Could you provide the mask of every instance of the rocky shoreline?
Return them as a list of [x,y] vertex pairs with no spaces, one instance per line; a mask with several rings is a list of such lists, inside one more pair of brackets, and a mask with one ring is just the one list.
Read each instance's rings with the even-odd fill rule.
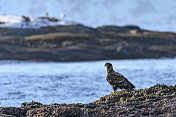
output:
[[21,60],[44,61],[83,61],[98,60],[121,59],[151,58],[174,57],[176,56],[176,33],[164,32],[160,32],[144,30],[136,26],[125,26],[121,27],[117,26],[105,26],[94,28],[78,24],[73,25],[65,26],[45,27],[38,29],[10,29],[0,28],[0,60]]
[[58,104],[44,105],[38,102],[33,101],[29,103],[24,102],[21,107],[0,107],[0,116],[7,117],[31,117],[35,116],[36,117],[40,116],[49,117],[82,117],[114,117],[118,116],[120,117],[127,116],[134,117],[147,116],[154,117],[152,116],[161,117],[175,117],[176,115],[176,86],[172,86],[160,85],[159,84],[152,87],[138,90],[127,91],[127,90],[118,91],[117,93],[104,96],[105,97],[100,97],[100,99],[88,104],[80,104],[82,103],[74,104]]

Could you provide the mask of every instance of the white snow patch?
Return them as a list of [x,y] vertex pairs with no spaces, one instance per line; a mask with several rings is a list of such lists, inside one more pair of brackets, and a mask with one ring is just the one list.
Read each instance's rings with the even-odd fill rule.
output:
[[21,16],[7,15],[0,15],[0,28],[38,28],[50,26],[68,25],[76,24],[76,22],[65,20],[67,19],[64,19],[56,21],[51,21],[47,19],[43,19],[40,17],[28,17],[29,19],[29,21],[25,20],[26,19]]
[[[136,25],[144,29],[162,31],[167,31],[176,32],[176,0],[86,0],[88,1],[82,0],[0,0],[0,13],[1,15],[5,14],[9,14],[23,16],[21,15],[37,17],[43,15],[47,12],[49,16],[62,18],[65,14],[67,19],[78,22],[85,25],[95,27],[105,25],[116,25],[120,26],[127,25]],[[59,15],[65,13],[61,17]]]

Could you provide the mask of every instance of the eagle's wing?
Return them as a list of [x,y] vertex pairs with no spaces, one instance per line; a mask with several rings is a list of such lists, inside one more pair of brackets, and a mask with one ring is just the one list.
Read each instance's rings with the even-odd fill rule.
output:
[[112,72],[112,73],[108,75],[110,81],[108,81],[111,85],[115,85],[120,88],[126,88],[124,89],[131,88],[129,89],[135,88],[135,86],[127,80],[124,76],[119,73],[115,72]]

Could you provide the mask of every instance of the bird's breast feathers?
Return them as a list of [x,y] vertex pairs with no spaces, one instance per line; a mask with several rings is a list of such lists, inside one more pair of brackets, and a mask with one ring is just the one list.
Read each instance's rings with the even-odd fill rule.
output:
[[127,81],[125,77],[119,73],[113,72],[111,73],[107,73],[106,78],[107,81],[112,85],[118,84],[121,85],[119,84],[127,85],[126,81]]

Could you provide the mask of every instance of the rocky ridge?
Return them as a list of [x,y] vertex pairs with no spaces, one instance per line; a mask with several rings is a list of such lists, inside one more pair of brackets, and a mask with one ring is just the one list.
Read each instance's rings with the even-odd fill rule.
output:
[[121,27],[117,26],[104,26],[95,28],[89,27],[79,24],[63,26],[44,27],[39,29],[10,29],[0,28],[0,60],[7,60],[5,59],[14,60],[24,60],[47,61],[81,61],[96,60],[119,59],[125,59],[148,58],[175,57],[176,55],[176,33],[164,32],[149,31],[141,29],[137,26],[125,26]]
[[117,93],[104,96],[105,97],[100,97],[100,99],[88,104],[80,104],[82,103],[74,104],[58,104],[44,105],[38,102],[33,101],[29,103],[24,102],[21,107],[0,107],[0,115],[2,115],[5,117],[16,117],[14,116],[21,117],[36,117],[40,116],[51,117],[55,116],[64,117],[75,117],[79,116],[84,117],[100,117],[104,116],[104,117],[129,116],[133,117],[148,116],[167,117],[165,116],[172,117],[176,116],[176,86],[172,86],[160,85],[159,84],[152,87],[144,89],[128,91],[126,90],[118,91]]

